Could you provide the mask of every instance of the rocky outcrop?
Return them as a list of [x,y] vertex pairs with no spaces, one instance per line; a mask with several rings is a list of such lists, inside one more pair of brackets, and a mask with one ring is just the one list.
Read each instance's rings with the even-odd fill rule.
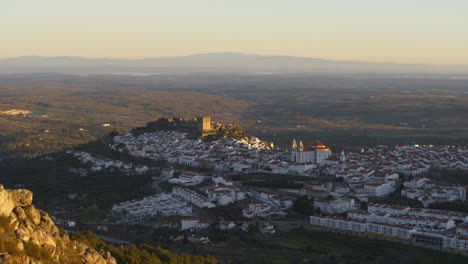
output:
[[0,216],[9,216],[15,205],[14,204],[12,199],[11,198],[11,193],[5,190],[4,189],[3,185],[0,185]]
[[16,207],[17,206],[27,206],[32,204],[33,197],[33,193],[31,191],[23,189],[15,189],[17,190],[12,190],[10,191],[12,200]]
[[32,203],[33,195],[31,191],[22,189],[14,190],[7,190],[0,184],[0,264],[21,263],[39,264],[44,263],[71,263],[116,264],[115,259],[107,252],[98,252],[94,249],[82,243],[71,240],[65,232],[59,230],[50,217],[46,212],[36,209]]

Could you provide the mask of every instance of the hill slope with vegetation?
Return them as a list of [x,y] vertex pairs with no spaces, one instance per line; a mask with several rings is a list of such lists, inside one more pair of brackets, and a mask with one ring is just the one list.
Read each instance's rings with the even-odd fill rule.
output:
[[0,263],[82,263],[113,264],[117,262],[108,252],[103,251],[99,252],[83,243],[70,239],[66,233],[55,225],[53,221],[46,212],[36,209],[32,203],[33,196],[32,192],[24,189],[10,190],[5,189],[0,184]]
[[47,213],[34,207],[32,203],[33,194],[30,190],[21,189],[9,190],[0,185],[0,263],[4,264],[17,263],[29,263],[33,264],[50,263],[82,263],[105,264],[128,263],[194,263],[207,264],[216,263],[216,259],[212,257],[184,255],[176,255],[165,249],[144,244],[138,246],[116,247],[105,243],[99,239],[92,232],[88,231],[70,236],[62,229],[56,225]]

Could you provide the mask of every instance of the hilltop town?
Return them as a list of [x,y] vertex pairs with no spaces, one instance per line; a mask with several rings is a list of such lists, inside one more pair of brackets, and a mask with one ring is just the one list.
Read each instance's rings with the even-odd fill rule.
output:
[[[437,210],[432,207],[444,203],[466,203],[468,186],[441,181],[430,176],[433,170],[468,171],[468,148],[464,146],[435,146],[431,145],[377,146],[347,153],[342,149],[333,149],[317,138],[313,144],[292,138],[289,148],[279,148],[274,144],[246,134],[234,124],[223,124],[212,122],[210,117],[199,117],[194,119],[164,118],[122,134],[112,133],[97,143],[96,147],[66,150],[61,157],[47,156],[44,161],[54,161],[65,158],[72,167],[66,167],[69,173],[83,180],[95,177],[100,179],[106,175],[118,175],[125,180],[151,178],[151,191],[146,195],[136,196],[132,199],[114,199],[99,222],[77,221],[71,213],[59,212],[54,216],[59,224],[73,230],[90,228],[101,234],[113,233],[131,239],[128,234],[119,232],[144,225],[171,233],[173,242],[180,241],[185,234],[192,234],[188,242],[209,247],[220,236],[256,231],[261,236],[266,237],[300,228],[315,232],[343,233],[350,236],[365,237],[387,240],[453,253],[468,254],[468,211]],[[86,201],[86,190],[72,188],[73,192],[67,194],[67,199],[73,201]]]
[[[140,200],[127,201],[115,204],[111,211],[123,223],[139,223],[160,217],[180,216],[180,222],[171,223],[167,226],[202,233],[217,222],[217,229],[224,231],[234,229],[247,230],[251,220],[261,220],[260,233],[275,234],[275,221],[287,221],[288,215],[298,209],[294,207],[303,196],[310,205],[307,228],[338,230],[358,235],[366,233],[398,241],[412,241],[417,245],[446,249],[466,250],[468,246],[467,226],[468,214],[464,212],[422,209],[431,205],[445,202],[466,201],[468,186],[452,185],[424,177],[433,168],[468,170],[468,148],[461,146],[446,146],[418,145],[389,147],[381,145],[354,153],[346,153],[342,150],[334,150],[318,140],[312,146],[292,138],[290,149],[281,149],[268,142],[241,133],[239,137],[226,136],[226,129],[235,126],[212,123],[208,116],[194,119],[163,118],[143,128],[134,129],[128,133],[116,135],[107,143],[110,149],[126,155],[165,163],[158,178],[158,184],[169,184],[171,188]],[[207,218],[203,211],[234,205],[239,209],[239,215],[232,219],[222,215]],[[76,152],[74,156],[87,161],[95,172],[97,165],[102,164],[104,170],[114,167],[131,169],[122,165],[119,161],[107,163]],[[418,204],[423,208],[397,205],[388,197],[395,197]],[[132,170],[144,174],[148,167],[138,167]],[[292,177],[293,181],[282,181]]]

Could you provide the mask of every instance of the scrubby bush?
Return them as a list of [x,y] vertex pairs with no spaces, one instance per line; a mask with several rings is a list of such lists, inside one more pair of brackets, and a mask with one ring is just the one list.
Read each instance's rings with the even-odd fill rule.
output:
[[133,264],[146,263],[153,264],[168,263],[173,264],[184,263],[211,264],[216,263],[215,257],[209,256],[177,255],[167,250],[147,244],[141,244],[137,246],[133,245],[131,246],[117,247],[108,244],[99,239],[92,231],[85,231],[78,234],[74,234],[72,238],[98,250],[109,251],[113,257],[117,260],[118,263]]
[[46,263],[50,262],[52,255],[50,251],[46,248],[35,244],[31,242],[28,242],[24,244],[24,254],[36,260],[42,261]]

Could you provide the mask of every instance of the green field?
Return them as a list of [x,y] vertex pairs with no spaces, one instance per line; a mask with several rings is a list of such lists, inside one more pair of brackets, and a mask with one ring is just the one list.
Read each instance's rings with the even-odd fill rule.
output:
[[253,238],[248,236],[230,235],[227,244],[220,245],[201,246],[197,248],[197,253],[214,255],[227,263],[428,263],[464,263],[468,262],[468,257],[434,251],[413,246],[409,246],[397,243],[349,236],[331,233],[308,230],[294,230],[288,233],[281,233],[270,237],[262,236]]

